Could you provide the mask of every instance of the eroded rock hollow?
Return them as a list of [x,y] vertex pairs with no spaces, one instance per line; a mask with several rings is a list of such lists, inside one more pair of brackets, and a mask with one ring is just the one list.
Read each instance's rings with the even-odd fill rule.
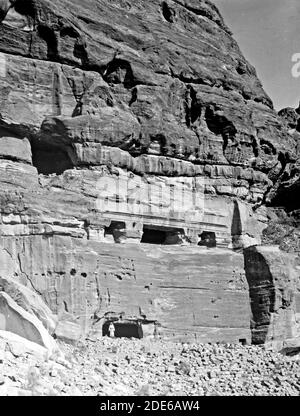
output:
[[261,343],[299,337],[299,273],[297,253],[285,254],[272,234],[272,227],[291,227],[298,240],[299,206],[296,193],[299,188],[299,135],[296,116],[290,108],[278,115],[257,77],[255,69],[247,62],[214,4],[207,0],[154,0],[150,2],[139,0],[73,0],[18,0],[0,2],[0,276],[13,279],[32,289],[41,296],[58,319],[57,333],[64,333],[69,328],[78,335],[86,333],[95,325],[100,328],[110,320],[137,322],[148,336],[158,329],[161,336],[187,340]]

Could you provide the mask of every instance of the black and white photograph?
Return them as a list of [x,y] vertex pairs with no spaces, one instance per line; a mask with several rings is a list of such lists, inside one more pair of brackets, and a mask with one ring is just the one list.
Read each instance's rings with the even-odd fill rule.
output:
[[207,414],[207,403],[221,403],[222,398],[230,398],[232,408],[236,400],[255,398],[300,397],[300,0],[0,0],[0,404],[13,395],[16,406],[20,396],[43,396],[42,403],[64,397],[93,405],[87,416],[119,412],[123,414],[160,411]]

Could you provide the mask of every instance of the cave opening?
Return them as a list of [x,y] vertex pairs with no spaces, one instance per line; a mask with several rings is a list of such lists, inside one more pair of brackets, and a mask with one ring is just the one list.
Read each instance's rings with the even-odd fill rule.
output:
[[141,242],[143,243],[154,244],[164,244],[165,241],[167,236],[167,232],[162,230],[157,229],[153,229],[145,227],[143,229],[143,234]]
[[213,248],[217,246],[216,239],[216,234],[213,232],[205,231],[204,230],[200,236],[199,234],[200,240],[198,243],[199,246],[205,246],[211,248]]
[[162,245],[175,245],[183,243],[186,239],[185,234],[183,229],[177,228],[172,228],[157,226],[143,225],[143,233],[141,243],[153,244]]
[[32,158],[33,166],[37,169],[39,174],[49,175],[54,174],[60,175],[66,170],[74,168],[74,164],[71,159],[66,149],[63,149],[57,146],[38,145],[36,141],[31,141]]
[[112,322],[116,330],[115,331],[114,336],[117,338],[135,338],[139,339],[143,338],[143,332],[141,324],[137,321],[111,321],[109,320],[104,323],[102,327],[102,335],[105,336],[109,336],[109,327]]

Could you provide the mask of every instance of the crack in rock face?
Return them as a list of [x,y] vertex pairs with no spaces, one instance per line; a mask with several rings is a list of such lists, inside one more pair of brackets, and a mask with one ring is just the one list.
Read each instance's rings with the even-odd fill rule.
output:
[[[299,109],[284,109],[277,114],[254,69],[244,57],[217,8],[209,0],[156,0],[149,2],[142,0],[74,0],[71,5],[65,0],[0,1],[0,264],[0,276],[11,278],[35,291],[57,317],[56,334],[74,342],[97,325],[100,334],[109,321],[126,333],[142,333],[144,337],[162,336],[168,339],[222,342],[264,343],[297,338],[299,330],[299,281],[297,250],[299,239],[299,202],[296,196],[299,186]],[[291,259],[287,272],[277,273],[277,261],[270,250],[285,264]],[[280,236],[280,251],[273,247]]]

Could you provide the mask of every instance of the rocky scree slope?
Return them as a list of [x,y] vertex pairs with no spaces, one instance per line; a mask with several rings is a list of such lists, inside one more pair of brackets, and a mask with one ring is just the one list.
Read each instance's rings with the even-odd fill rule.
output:
[[76,347],[64,344],[60,345],[67,359],[63,365],[51,359],[42,361],[34,356],[11,351],[8,347],[0,359],[0,395],[35,396],[40,395],[57,396],[94,396],[134,395],[149,396],[155,395],[174,396],[182,395],[190,396],[299,396],[299,354],[288,356],[266,350],[262,347],[227,344],[212,345],[175,343],[158,340],[139,340],[100,338],[93,337],[88,340],[79,343]]

